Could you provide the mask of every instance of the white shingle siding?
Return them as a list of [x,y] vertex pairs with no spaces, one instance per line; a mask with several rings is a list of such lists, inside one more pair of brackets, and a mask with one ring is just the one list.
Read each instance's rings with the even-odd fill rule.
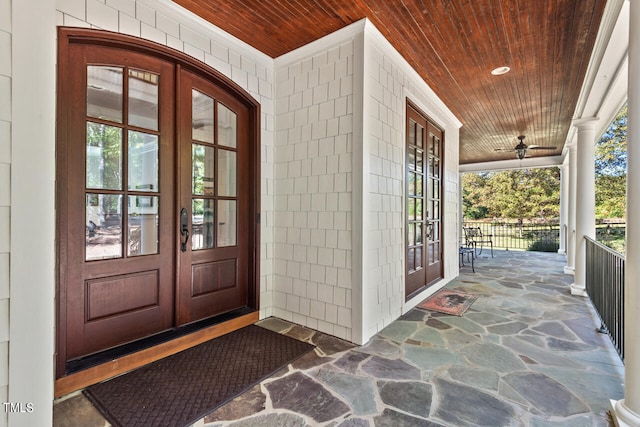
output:
[[343,41],[318,54],[304,54],[304,48],[299,51],[300,58],[276,67],[276,102],[277,110],[275,152],[276,196],[275,200],[276,220],[276,264],[274,314],[285,319],[346,339],[351,339],[350,297],[351,281],[339,279],[350,275],[351,244],[350,235],[351,223],[347,222],[346,211],[351,212],[351,147],[353,118],[347,105],[351,100],[350,81],[353,77],[348,71],[349,56],[353,54],[352,41]]

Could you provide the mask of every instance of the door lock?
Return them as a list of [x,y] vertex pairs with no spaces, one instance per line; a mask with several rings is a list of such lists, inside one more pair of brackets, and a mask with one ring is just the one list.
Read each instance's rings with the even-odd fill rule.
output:
[[180,233],[182,237],[181,242],[181,251],[186,253],[186,246],[189,239],[188,220],[188,214],[186,208],[182,208],[180,214]]

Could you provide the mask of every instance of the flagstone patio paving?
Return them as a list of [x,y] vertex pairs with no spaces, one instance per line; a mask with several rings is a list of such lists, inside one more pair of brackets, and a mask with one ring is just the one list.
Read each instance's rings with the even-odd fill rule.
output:
[[[495,258],[482,257],[475,262],[476,274],[463,267],[460,276],[448,284],[447,288],[479,295],[478,299],[461,318],[415,308],[384,329],[363,346],[359,347],[315,331],[273,317],[259,322],[261,326],[318,345],[317,349],[195,424],[208,427],[275,426],[483,426],[608,426],[608,400],[623,398],[624,368],[608,337],[596,332],[597,317],[587,299],[570,295],[569,286],[573,277],[562,274],[565,258],[555,254],[507,251],[496,251]],[[78,405],[77,413],[91,411],[81,395],[61,404]],[[63,426],[70,412],[59,407],[56,425]],[[106,425],[103,419],[93,414],[96,425]]]

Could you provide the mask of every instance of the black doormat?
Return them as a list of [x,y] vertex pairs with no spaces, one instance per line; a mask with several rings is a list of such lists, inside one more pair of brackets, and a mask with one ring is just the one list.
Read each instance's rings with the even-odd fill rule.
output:
[[314,346],[255,325],[251,325],[153,363],[121,376],[85,389],[84,393],[112,425],[125,427],[142,426],[184,427],[193,423],[240,394],[294,360],[310,351]]

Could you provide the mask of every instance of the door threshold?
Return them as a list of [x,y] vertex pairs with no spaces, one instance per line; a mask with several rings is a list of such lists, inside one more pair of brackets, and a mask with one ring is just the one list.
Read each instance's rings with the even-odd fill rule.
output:
[[87,356],[70,361],[66,363],[66,371],[65,375],[73,374],[130,354],[144,350],[209,327],[215,325],[220,324],[240,316],[251,313],[256,310],[244,307],[232,311],[175,328],[144,338]]
[[259,311],[252,312],[188,333],[182,332],[180,336],[150,347],[106,361],[102,363],[56,379],[53,397],[57,398],[124,373],[169,356],[244,327],[256,323],[259,319]]

